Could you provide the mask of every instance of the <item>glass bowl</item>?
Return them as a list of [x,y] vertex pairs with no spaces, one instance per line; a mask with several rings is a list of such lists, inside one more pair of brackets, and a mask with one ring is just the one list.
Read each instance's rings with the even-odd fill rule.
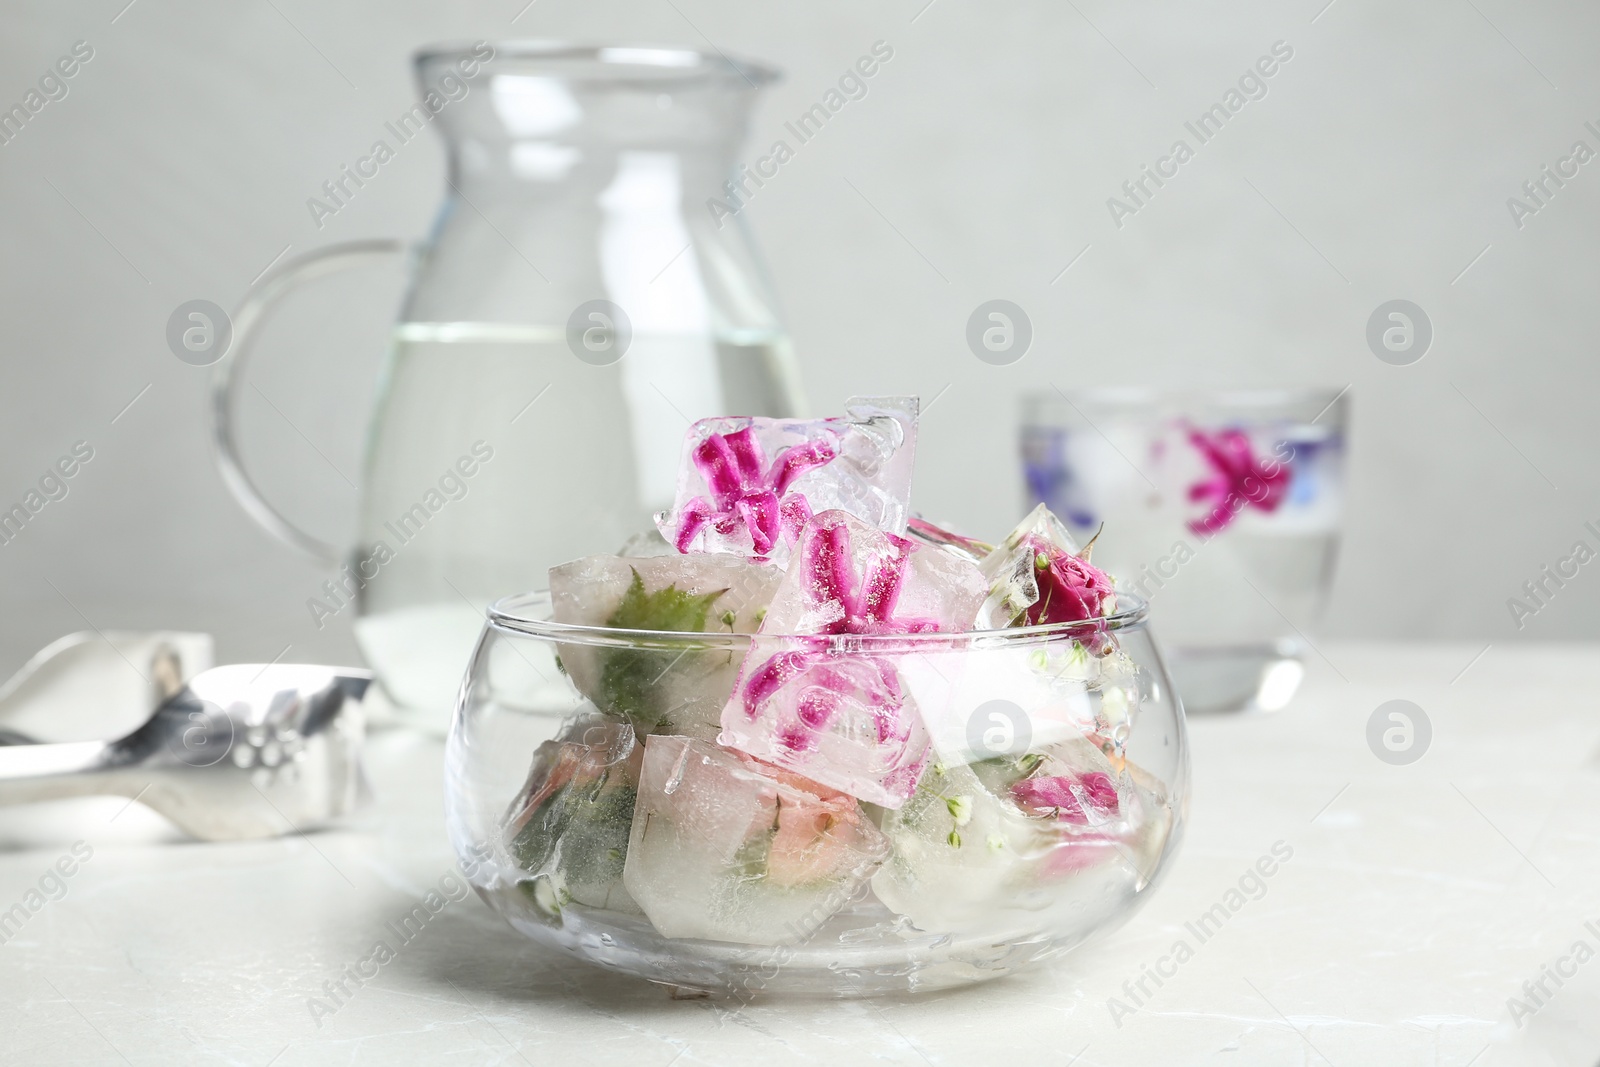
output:
[[[1119,593],[1117,614],[1087,622],[948,634],[805,637],[612,629],[555,623],[548,593],[506,597],[492,606],[461,691],[447,747],[447,828],[465,874],[488,904],[525,936],[583,960],[650,981],[721,995],[794,994],[844,997],[941,989],[993,978],[1070,949],[1126,920],[1157,885],[1181,838],[1189,790],[1184,714],[1149,631],[1145,602]],[[871,671],[916,710],[911,747],[927,746],[915,793],[898,810],[870,804],[717,745],[718,721],[753,643],[758,652],[797,648],[832,672]],[[636,734],[644,706],[672,721],[673,734]]]

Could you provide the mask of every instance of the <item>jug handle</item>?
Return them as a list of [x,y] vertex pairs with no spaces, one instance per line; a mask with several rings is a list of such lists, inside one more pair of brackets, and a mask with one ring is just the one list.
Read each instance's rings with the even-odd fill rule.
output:
[[224,483],[249,517],[283,542],[323,562],[338,564],[345,554],[337,547],[297,527],[262,495],[243,463],[235,434],[237,404],[246,366],[262,326],[282,298],[299,284],[378,259],[406,252],[410,243],[395,239],[373,239],[326,246],[288,261],[251,289],[232,320],[233,340],[224,356],[213,366],[210,402],[214,457]]

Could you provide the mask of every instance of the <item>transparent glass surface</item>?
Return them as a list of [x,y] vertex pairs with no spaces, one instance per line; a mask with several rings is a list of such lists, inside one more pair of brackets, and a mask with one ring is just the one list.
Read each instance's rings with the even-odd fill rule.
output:
[[1327,598],[1336,559],[1342,513],[1348,395],[1331,390],[1264,390],[1233,392],[1168,392],[1140,389],[1095,389],[1035,394],[1025,398],[1021,445],[1027,500],[1046,503],[1077,533],[1087,538],[1104,522],[1108,535],[1095,546],[1095,562],[1115,576],[1119,587],[1148,599],[1159,615],[1175,678],[1188,710],[1277,709],[1290,700],[1303,674],[1304,634],[1314,627]]
[[[609,693],[670,703],[683,720],[715,722],[752,640],[750,635],[619,630],[553,623],[543,593],[511,598],[493,606],[467,674],[447,747],[447,821],[452,844],[478,893],[517,930],[549,949],[650,981],[735,996],[784,993],[843,997],[946,988],[992,978],[1069,950],[1124,921],[1154,891],[1179,843],[1189,791],[1184,719],[1137,597],[1128,596],[1119,615],[1086,623],[955,634],[794,638],[839,670],[892,671],[932,739],[929,762],[911,798],[899,810],[874,807],[718,748],[713,739],[634,734],[630,706],[609,706]],[[647,688],[605,685],[606,678],[634,678]]]
[[430,123],[449,145],[448,189],[433,231],[420,252],[384,369],[366,450],[358,540],[349,562],[363,580],[356,638],[388,692],[442,730],[490,600],[541,583],[548,567],[603,546],[616,547],[671,501],[681,439],[689,420],[727,412],[777,417],[802,413],[792,356],[767,279],[739,214],[713,213],[707,201],[723,201],[754,98],[773,72],[720,56],[673,49],[548,47],[500,43],[486,62],[469,48],[426,50],[416,58],[419,87],[449,98]]

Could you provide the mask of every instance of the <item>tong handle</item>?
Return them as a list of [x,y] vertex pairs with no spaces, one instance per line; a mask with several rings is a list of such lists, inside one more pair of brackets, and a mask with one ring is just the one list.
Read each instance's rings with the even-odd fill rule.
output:
[[115,772],[111,746],[102,741],[42,744],[24,744],[0,747],[0,805],[18,804],[44,800],[97,795],[124,795],[123,783]]

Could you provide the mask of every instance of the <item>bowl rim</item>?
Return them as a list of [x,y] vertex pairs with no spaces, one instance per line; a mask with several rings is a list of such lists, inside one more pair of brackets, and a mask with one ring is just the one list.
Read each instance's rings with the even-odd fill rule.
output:
[[847,634],[835,635],[643,630],[558,622],[550,618],[535,617],[529,613],[542,607],[547,614],[554,604],[549,590],[536,590],[502,597],[490,604],[485,615],[485,629],[581,644],[618,645],[691,643],[699,647],[745,647],[756,637],[778,641],[815,641],[822,637],[834,644],[865,652],[929,648],[960,642],[988,646],[1013,643],[1035,645],[1062,637],[1077,638],[1114,631],[1146,629],[1149,618],[1149,601],[1138,595],[1117,590],[1117,612],[1085,620],[998,629],[904,634]]

